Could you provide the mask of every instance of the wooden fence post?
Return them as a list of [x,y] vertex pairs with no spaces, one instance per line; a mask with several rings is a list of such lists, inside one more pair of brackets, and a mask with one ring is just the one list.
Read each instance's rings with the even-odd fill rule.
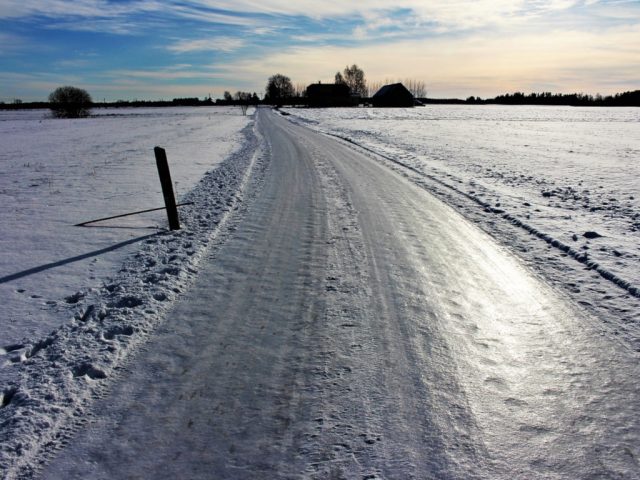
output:
[[180,228],[178,213],[167,159],[165,150],[160,147],[155,147],[154,150],[159,175],[163,193],[166,208],[167,212],[170,230],[179,230]]

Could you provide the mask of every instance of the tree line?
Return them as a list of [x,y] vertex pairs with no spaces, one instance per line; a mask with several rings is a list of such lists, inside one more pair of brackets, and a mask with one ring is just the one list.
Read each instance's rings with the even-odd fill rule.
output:
[[[89,94],[85,90],[69,86],[60,87],[50,94],[47,102],[26,102],[16,99],[11,103],[0,102],[0,109],[10,110],[19,109],[50,108],[54,116],[66,118],[88,116],[92,107],[155,107],[188,106],[240,105],[245,115],[249,105],[268,104],[306,105],[306,86],[300,83],[294,86],[289,77],[281,74],[275,74],[268,79],[264,100],[260,99],[256,92],[251,93],[239,91],[233,94],[226,90],[222,99],[212,100],[211,96],[200,99],[196,97],[184,98],[175,98],[169,101],[120,100],[113,102],[94,102]],[[425,83],[418,80],[406,79],[401,81],[415,97],[425,104],[493,104],[516,105],[549,105],[623,107],[640,107],[640,90],[630,91],[607,96],[580,93],[564,94],[555,94],[548,92],[526,94],[522,92],[509,93],[486,99],[471,96],[464,100],[453,98],[443,99],[427,98]],[[335,82],[347,84],[352,92],[358,92],[365,100],[385,84],[398,82],[389,81],[367,83],[363,71],[354,64],[335,74]]]
[[484,100],[478,97],[471,96],[466,99],[465,103],[476,104],[493,104],[516,105],[556,105],[579,106],[640,106],[640,90],[634,90],[607,96],[597,95],[591,95],[582,93],[562,94],[554,94],[550,92],[536,93],[532,93],[526,94],[522,92],[509,93],[497,96],[493,98]]

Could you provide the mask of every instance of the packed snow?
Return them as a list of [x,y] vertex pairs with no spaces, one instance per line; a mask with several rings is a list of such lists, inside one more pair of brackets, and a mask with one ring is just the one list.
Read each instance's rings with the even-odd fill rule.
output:
[[403,109],[316,109],[296,108],[286,109],[287,118],[343,140],[397,169],[460,211],[518,254],[527,262],[583,305],[592,309],[616,330],[635,349],[640,351],[640,199],[640,108],[578,108],[570,107],[429,105],[423,108]]

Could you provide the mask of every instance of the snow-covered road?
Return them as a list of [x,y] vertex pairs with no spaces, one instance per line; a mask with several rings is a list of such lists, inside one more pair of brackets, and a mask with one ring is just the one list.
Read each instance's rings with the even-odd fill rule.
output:
[[195,283],[105,397],[95,403],[95,415],[43,471],[43,478],[513,478],[640,478],[640,398],[638,355],[610,336],[600,324],[523,267],[511,254],[450,208],[398,174],[345,145],[260,108],[256,121],[269,146],[269,166],[226,242],[205,260]]

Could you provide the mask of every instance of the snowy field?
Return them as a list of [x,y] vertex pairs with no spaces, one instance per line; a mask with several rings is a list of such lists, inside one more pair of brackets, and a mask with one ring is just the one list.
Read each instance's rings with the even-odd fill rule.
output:
[[325,133],[342,138],[351,144],[387,158],[391,166],[397,167],[498,238],[551,280],[564,288],[582,304],[602,309],[635,331],[640,313],[637,305],[640,294],[640,133],[640,108],[579,108],[567,107],[430,105],[423,108],[405,109],[288,109],[289,119]]
[[[3,307],[0,361],[0,477],[31,478],[90,416],[92,406],[126,370],[136,371],[153,385],[147,389],[162,405],[180,405],[169,381],[156,391],[154,367],[141,367],[135,360],[174,303],[199,281],[208,292],[218,277],[205,277],[202,259],[235,240],[240,251],[219,262],[232,273],[259,283],[239,281],[243,294],[228,296],[227,283],[216,283],[221,295],[250,308],[237,310],[237,323],[223,306],[216,312],[231,331],[211,338],[227,338],[247,319],[248,330],[240,335],[238,359],[226,373],[235,386],[243,362],[254,362],[245,347],[257,338],[252,320],[264,326],[266,308],[276,325],[305,302],[315,303],[315,291],[344,293],[344,304],[335,316],[337,328],[353,328],[342,317],[360,301],[363,318],[376,320],[381,309],[366,296],[373,284],[364,276],[350,288],[301,280],[298,274],[314,270],[291,263],[287,282],[273,281],[276,292],[252,296],[284,270],[292,258],[309,263],[307,244],[325,246],[319,264],[326,260],[337,234],[353,236],[364,217],[371,224],[367,231],[394,276],[378,280],[377,290],[402,312],[390,312],[374,330],[382,336],[393,318],[428,318],[433,305],[461,305],[450,299],[452,292],[469,302],[465,315],[476,323],[478,305],[486,304],[486,328],[501,337],[500,317],[510,326],[525,320],[514,332],[523,342],[503,345],[509,359],[496,362],[510,383],[528,385],[533,375],[557,375],[595,397],[613,388],[604,411],[600,399],[586,401],[606,427],[610,413],[635,395],[633,364],[611,362],[619,357],[634,361],[640,351],[638,272],[638,181],[639,115],[636,110],[441,106],[407,110],[323,110],[289,109],[287,118],[342,139],[337,142],[306,130],[288,134],[296,141],[278,140],[270,112],[243,117],[238,109],[214,108],[103,110],[84,120],[52,120],[43,111],[0,114],[2,221],[0,295]],[[529,315],[509,308],[496,317],[496,305],[510,305],[511,276],[489,267],[485,280],[475,278],[480,294],[464,286],[467,274],[447,262],[424,273],[420,261],[451,256],[474,266],[477,258],[499,257],[505,248],[514,252],[553,285],[564,289],[558,299],[573,301],[578,320],[565,330],[565,310],[540,306],[546,325],[526,322]],[[196,204],[181,209],[182,231],[167,232],[164,212],[118,219],[91,227],[73,227],[74,223],[163,204],[152,151],[154,145],[166,147],[179,198]],[[379,180],[357,208],[346,193],[331,190],[347,178],[360,189],[372,184],[354,171],[308,196],[309,188],[294,172],[299,165],[323,171],[323,154],[348,170],[359,162]],[[265,168],[277,160],[285,170],[270,176],[273,188],[278,194],[259,198],[286,198],[292,210],[273,209],[279,215],[298,219],[298,226],[266,217],[273,232],[264,235],[257,219],[235,233],[250,201],[265,181]],[[194,348],[183,358],[208,371],[194,376],[195,382],[228,366],[225,349]],[[302,235],[316,234],[293,195],[304,193],[301,198],[327,200],[306,205],[307,212],[326,215],[334,239],[320,242],[314,237],[300,247]],[[634,444],[633,407],[615,413],[615,425],[631,435],[614,444],[624,461],[617,471],[629,471],[637,456],[621,449]],[[314,369],[350,413],[359,400],[351,376],[343,377],[344,391],[334,390],[337,378],[325,376],[327,365]],[[334,272],[316,271],[321,282],[335,282],[350,268],[360,272],[357,250],[348,242],[334,253],[347,266]],[[445,225],[454,217],[461,223],[453,241],[443,241],[437,224],[418,225],[422,212],[438,212]],[[374,349],[371,358],[385,361],[354,364],[343,372],[381,372],[395,363]],[[386,164],[461,212],[466,219],[375,163]],[[185,324],[164,326],[166,335],[176,341],[198,333]],[[415,291],[421,277],[442,286],[443,301],[438,304],[430,289]],[[533,347],[530,369],[523,372],[513,368],[526,346]],[[540,338],[551,341],[550,368],[537,357]],[[220,368],[207,369],[201,361],[204,350],[220,357]],[[293,243],[280,245],[285,261],[271,255],[282,234],[288,234]],[[526,293],[525,308],[538,304],[543,287]],[[387,384],[360,374],[362,391]],[[292,341],[278,335],[287,351],[298,339],[298,324],[292,324]],[[499,247],[471,226],[468,218],[503,243]],[[266,268],[261,257],[271,258],[273,274],[255,275],[253,270]],[[581,312],[601,309],[596,329]],[[171,363],[183,357],[170,343],[164,352]],[[338,332],[348,349],[367,344]],[[486,355],[484,327],[477,330],[480,356]],[[388,376],[412,383],[408,368]],[[313,334],[304,354],[322,346]],[[263,222],[262,209],[269,202],[260,202],[252,213]],[[548,397],[544,391],[537,404],[548,413]],[[401,252],[420,252],[407,266]],[[203,327],[211,327],[208,307],[202,310]],[[347,353],[333,356],[337,361],[361,358]],[[473,389],[485,403],[485,385]],[[236,426],[235,406],[225,418]],[[311,400],[329,398],[310,389]],[[513,439],[520,445],[522,432],[516,426]],[[495,255],[478,255],[486,247],[496,250]],[[281,364],[285,372],[301,358]],[[611,382],[610,369],[624,381]],[[565,398],[582,402],[586,398],[570,394]],[[117,404],[132,392],[112,397]],[[621,341],[632,350],[615,351]],[[188,319],[195,303],[186,302]],[[592,364],[592,348],[601,364]],[[565,347],[560,358],[554,344]],[[546,429],[531,429],[546,438]],[[377,201],[383,193],[387,210]],[[501,376],[488,379],[502,386]],[[290,294],[300,288],[300,300]],[[271,340],[272,331],[259,329]],[[494,283],[509,287],[503,293]],[[141,412],[150,406],[142,400]]]
[[[302,478],[323,480],[329,478],[638,478],[639,417],[638,352],[624,349],[602,321],[553,288],[508,252],[521,244],[496,242],[464,217],[434,196],[380,164],[393,163],[352,144],[292,124],[261,108],[254,120],[259,153],[243,201],[221,231],[198,266],[186,259],[207,232],[220,172],[230,164],[227,160],[194,189],[198,204],[181,232],[158,236],[125,264],[124,281],[110,283],[101,297],[85,296],[78,319],[32,347],[21,368],[32,374],[4,392],[0,420],[0,467],[12,465],[8,478]],[[185,262],[198,274],[188,285],[168,281],[182,292],[179,303],[167,310],[165,277],[180,277],[179,266]],[[487,206],[487,211],[467,199],[483,216],[511,225]],[[49,456],[51,460],[37,476],[20,476]],[[76,420],[81,425],[68,443],[59,441]],[[242,155],[233,164],[242,165],[250,155]],[[630,293],[611,282],[608,288]],[[145,331],[153,331],[141,347]],[[572,277],[567,267],[561,278]]]
[[0,111],[0,197],[3,208],[0,212],[0,300],[2,307],[0,347],[20,342],[27,338],[38,338],[71,319],[70,308],[92,288],[99,288],[118,271],[126,256],[137,250],[149,236],[167,227],[165,211],[117,219],[85,228],[72,226],[80,222],[164,205],[152,148],[157,145],[166,149],[175,189],[179,198],[190,191],[207,171],[215,167],[241,144],[242,138],[240,132],[250,121],[251,116],[243,117],[239,108],[203,108],[94,109],[91,119],[51,119],[48,110],[22,111]]
[[[4,208],[2,212],[0,300],[3,305],[0,356],[0,477],[13,478],[16,471],[31,472],[37,468],[33,455],[41,450],[40,461],[70,432],[105,386],[98,380],[110,377],[128,361],[161,322],[167,310],[195,279],[202,256],[213,243],[222,241],[232,212],[236,210],[261,151],[252,116],[242,116],[239,108],[173,108],[169,109],[97,110],[92,118],[77,120],[52,120],[43,112],[2,113],[0,122],[3,174],[0,187]],[[165,212],[119,219],[89,227],[73,227],[77,222],[163,205],[153,150],[156,144],[165,147],[180,200],[194,203],[179,210],[183,229],[169,233]]]

